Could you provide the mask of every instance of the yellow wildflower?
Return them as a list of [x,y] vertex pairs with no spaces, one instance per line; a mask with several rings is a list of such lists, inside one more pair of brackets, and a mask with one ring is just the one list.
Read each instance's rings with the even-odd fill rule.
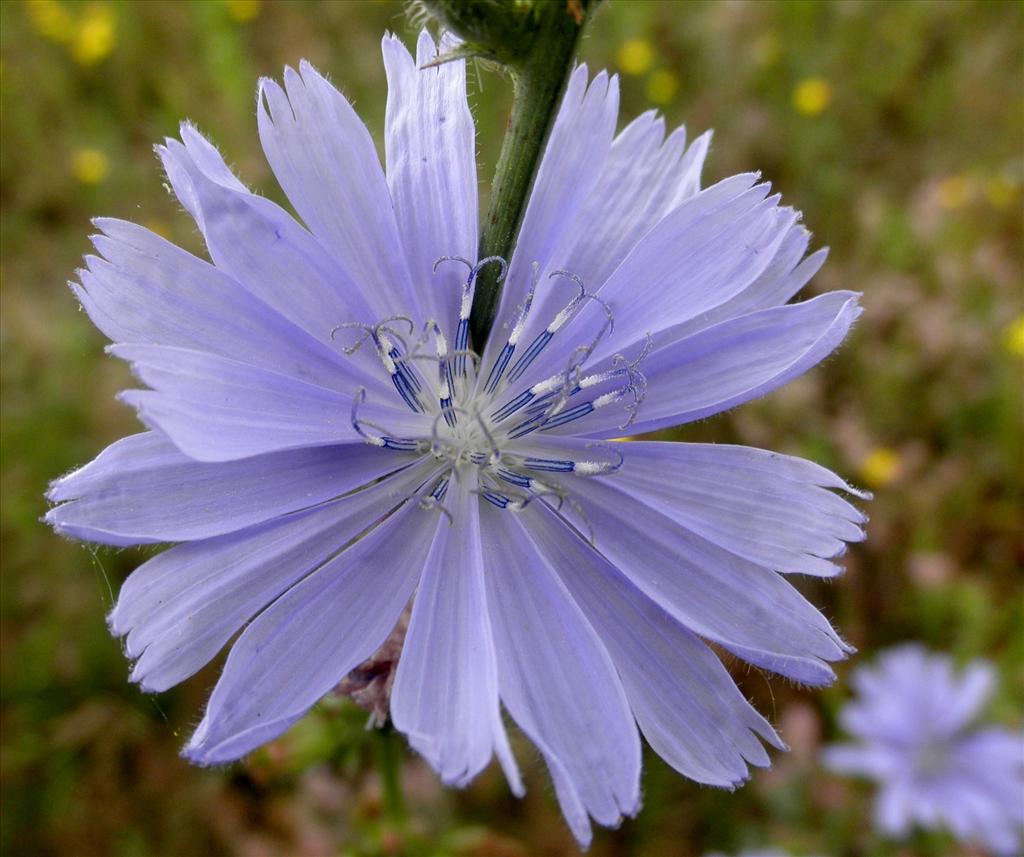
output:
[[617,51],[616,60],[618,67],[626,74],[639,76],[645,74],[652,67],[654,60],[654,51],[651,43],[643,39],[633,38],[623,42]]
[[887,447],[879,447],[874,449],[865,456],[860,463],[860,473],[862,478],[870,487],[881,488],[890,484],[899,476],[902,469],[902,463],[899,453],[894,449]]
[[113,7],[105,3],[93,3],[86,6],[73,38],[70,48],[73,59],[81,65],[93,65],[105,59],[112,51],[116,42],[116,19]]
[[72,173],[79,182],[90,185],[99,184],[107,178],[110,169],[109,160],[103,152],[94,148],[82,148],[73,153],[71,161]]
[[809,116],[818,116],[827,109],[831,102],[832,96],[832,90],[830,84],[822,77],[809,77],[800,81],[793,91],[792,100],[793,105],[797,112]]

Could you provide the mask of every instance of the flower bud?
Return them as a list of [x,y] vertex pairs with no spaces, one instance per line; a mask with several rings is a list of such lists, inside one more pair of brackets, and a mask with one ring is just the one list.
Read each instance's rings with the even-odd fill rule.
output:
[[441,26],[459,36],[464,43],[453,53],[453,57],[479,56],[513,67],[521,65],[550,30],[582,26],[587,6],[596,6],[595,0],[414,0],[411,4],[415,14],[425,16],[438,22]]

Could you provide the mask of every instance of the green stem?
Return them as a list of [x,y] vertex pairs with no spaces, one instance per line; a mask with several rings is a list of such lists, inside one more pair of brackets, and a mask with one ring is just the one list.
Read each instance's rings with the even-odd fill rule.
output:
[[385,815],[391,823],[397,827],[404,827],[406,820],[406,808],[402,790],[401,775],[403,752],[400,736],[389,724],[375,731],[374,751],[375,763],[380,777]]
[[[527,48],[509,67],[513,77],[514,93],[510,117],[496,169],[488,211],[484,221],[479,257],[496,256],[509,260],[511,255],[542,154],[568,80],[582,27],[571,13],[565,0],[545,0]],[[481,353],[494,321],[500,295],[499,270],[493,265],[482,270],[476,285],[471,318],[472,344]],[[597,3],[584,1],[580,5],[582,10]]]

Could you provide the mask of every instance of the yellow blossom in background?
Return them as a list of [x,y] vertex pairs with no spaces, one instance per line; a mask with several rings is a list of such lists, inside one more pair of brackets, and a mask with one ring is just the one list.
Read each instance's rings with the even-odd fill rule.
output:
[[260,0],[226,0],[228,16],[233,20],[240,23],[248,22],[254,19],[260,12]]
[[54,41],[63,43],[70,42],[74,34],[74,20],[71,14],[65,6],[57,0],[28,0],[26,7],[29,18],[32,24],[39,33],[45,37]]
[[936,195],[938,203],[942,208],[949,209],[961,208],[969,202],[973,192],[973,183],[967,176],[959,175],[953,175],[942,180],[937,187]]
[[655,57],[652,45],[644,39],[635,38],[624,41],[617,51],[616,60],[618,67],[626,74],[639,76],[645,74],[652,67]]
[[39,33],[50,40],[66,44],[73,59],[81,65],[92,65],[106,58],[112,51],[116,42],[116,18],[113,6],[107,3],[90,3],[84,6],[78,5],[71,6],[55,0],[28,0],[26,7],[30,21]]
[[792,95],[792,103],[795,110],[799,113],[809,116],[817,116],[826,110],[831,103],[832,91],[830,84],[822,77],[810,77],[800,81],[795,88]]
[[1018,357],[1024,358],[1024,316],[1020,316],[1007,327],[1004,336],[1004,344],[1007,350],[1012,354]]
[[668,70],[660,70],[655,72],[648,78],[645,89],[647,98],[653,103],[660,105],[666,105],[672,101],[679,89],[679,79],[674,73]]
[[877,447],[870,452],[860,461],[860,474],[865,483],[873,488],[882,488],[890,484],[899,476],[902,469],[902,463],[899,453],[894,449],[887,447]]
[[93,65],[105,59],[112,51],[116,42],[116,19],[113,7],[105,3],[91,3],[85,7],[69,48],[73,59],[81,65]]
[[109,160],[103,152],[94,148],[82,148],[73,153],[71,161],[71,167],[74,177],[81,183],[91,185],[100,183],[106,179],[110,170]]

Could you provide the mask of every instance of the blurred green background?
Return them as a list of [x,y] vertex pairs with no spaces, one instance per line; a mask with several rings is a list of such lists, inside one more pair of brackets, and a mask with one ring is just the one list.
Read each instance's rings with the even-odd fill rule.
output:
[[[517,802],[493,769],[463,792],[449,791],[411,754],[401,763],[409,820],[398,826],[384,814],[374,757],[386,748],[362,728],[366,714],[331,699],[284,737],[237,766],[213,771],[191,768],[176,755],[217,673],[216,665],[171,693],[148,698],[126,682],[127,664],[103,622],[119,584],[140,558],[138,551],[92,550],[57,538],[39,523],[46,483],[138,427],[131,412],[112,399],[130,380],[64,286],[89,246],[90,216],[102,214],[136,220],[201,254],[195,227],[165,190],[151,147],[187,116],[210,135],[251,186],[280,199],[258,145],[254,113],[255,81],[305,57],[332,76],[380,138],[386,93],[378,41],[386,28],[412,40],[415,29],[396,2],[7,2],[0,3],[2,266],[2,851],[12,855],[498,855],[576,854],[535,750],[518,744],[530,791]],[[581,48],[584,61],[621,73],[625,119],[654,105],[674,124],[717,129],[706,181],[743,170],[762,169],[833,254],[808,291],[860,288],[867,310],[849,342],[827,364],[764,400],[678,433],[678,437],[749,443],[812,457],[876,492],[867,543],[850,552],[846,577],[802,586],[867,658],[886,644],[914,638],[964,659],[981,655],[997,661],[1004,679],[991,716],[1019,724],[1024,700],[1024,610],[1022,606],[1022,227],[1024,164],[1024,7],[1018,3],[611,2],[601,8]],[[616,832],[598,831],[591,854],[660,857],[774,844],[800,855],[968,855],[938,834],[899,847],[874,837],[867,822],[871,789],[824,774],[815,761],[819,744],[836,737],[835,714],[846,695],[845,683],[815,694],[741,667],[736,678],[794,748],[735,795],[696,786],[650,756],[644,773],[645,811]],[[468,75],[479,134],[482,193],[493,171],[510,94],[506,80],[481,67]]]

